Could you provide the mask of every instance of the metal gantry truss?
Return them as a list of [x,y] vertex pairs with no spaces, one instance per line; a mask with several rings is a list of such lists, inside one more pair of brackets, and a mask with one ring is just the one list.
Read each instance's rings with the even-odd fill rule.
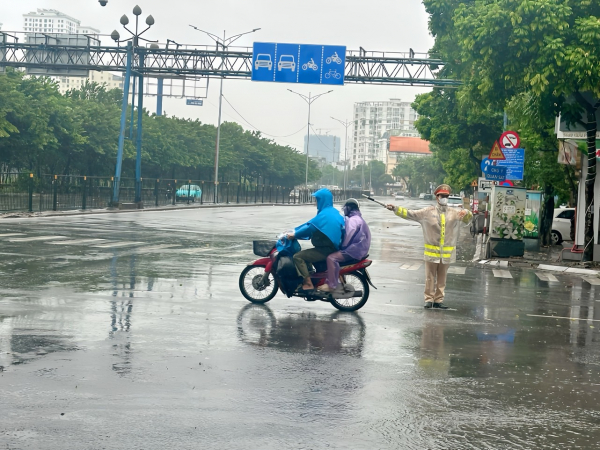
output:
[[[19,42],[13,35],[0,32],[0,70],[4,67],[13,67],[24,68],[39,74],[45,70],[50,75],[76,76],[85,70],[122,72],[126,70],[127,47],[92,45],[95,41],[89,40],[90,45],[80,46],[54,44],[56,35],[48,36],[47,43],[40,44],[38,38],[35,44]],[[228,48],[224,50],[205,47],[178,46],[177,48],[157,48],[135,47],[132,71],[146,77],[183,78],[193,77],[230,78],[250,79],[252,70],[252,50],[247,48]],[[361,50],[347,52],[344,78],[345,83],[453,87],[460,85],[460,81],[440,78],[437,74],[444,64],[442,60],[430,57],[426,54],[381,52]],[[144,59],[140,68],[140,57]]]

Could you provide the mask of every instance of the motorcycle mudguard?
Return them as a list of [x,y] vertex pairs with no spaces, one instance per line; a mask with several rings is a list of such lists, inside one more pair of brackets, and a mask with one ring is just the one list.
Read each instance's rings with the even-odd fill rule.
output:
[[372,282],[369,274],[366,268],[363,269],[358,272],[364,273],[363,274],[368,282],[374,289],[378,289],[377,288]]

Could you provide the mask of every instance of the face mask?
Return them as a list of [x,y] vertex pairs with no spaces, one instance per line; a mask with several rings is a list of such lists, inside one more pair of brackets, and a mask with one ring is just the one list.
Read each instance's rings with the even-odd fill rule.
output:
[[439,198],[438,199],[438,203],[442,206],[446,206],[448,203],[448,198],[441,197]]

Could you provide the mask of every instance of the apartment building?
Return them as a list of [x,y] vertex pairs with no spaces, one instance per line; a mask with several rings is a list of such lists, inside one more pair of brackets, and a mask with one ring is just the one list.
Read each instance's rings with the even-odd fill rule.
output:
[[351,168],[370,161],[376,160],[387,163],[388,139],[389,135],[412,137],[420,137],[414,126],[414,122],[418,118],[418,114],[411,107],[411,102],[404,102],[399,99],[392,99],[388,101],[355,103],[353,112],[354,126],[349,155]]
[[[23,14],[24,22],[23,28],[25,32],[37,33],[83,35],[87,35],[96,37],[100,34],[100,30],[89,26],[82,26],[80,21],[68,15],[56,10],[50,9],[37,9],[37,11]],[[60,76],[51,77],[59,83],[59,90],[62,94],[66,93],[69,89],[80,88],[87,81],[105,85],[106,89],[123,88],[123,77],[106,72],[94,71],[91,70],[88,77]]]

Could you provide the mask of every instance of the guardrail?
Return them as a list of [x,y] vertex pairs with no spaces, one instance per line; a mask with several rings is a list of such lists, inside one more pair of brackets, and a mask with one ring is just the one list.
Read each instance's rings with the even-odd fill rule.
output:
[[[46,175],[36,176],[31,173],[0,173],[0,213],[17,212],[33,212],[101,209],[119,205],[111,205],[113,185],[113,177],[107,177],[64,175]],[[314,199],[311,195],[317,189],[296,189],[289,187],[245,182],[220,182],[218,192],[219,198],[215,198],[214,181],[181,179],[142,179],[142,207],[147,208],[165,207],[171,205],[194,204],[292,204],[313,203]],[[135,178],[122,178],[120,185],[120,203],[133,203],[135,196]],[[360,191],[350,190],[333,190],[335,202],[351,197],[360,198]]]

